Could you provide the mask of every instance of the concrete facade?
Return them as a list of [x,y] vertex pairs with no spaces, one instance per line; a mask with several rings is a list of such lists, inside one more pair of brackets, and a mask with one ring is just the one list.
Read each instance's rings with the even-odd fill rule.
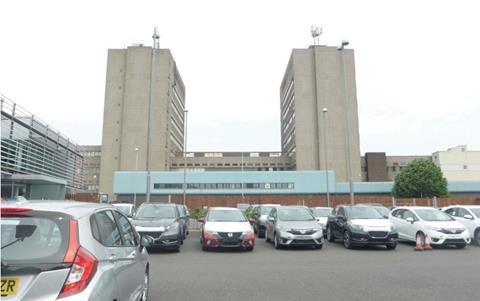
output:
[[451,148],[446,151],[439,151],[432,154],[433,160],[441,169],[445,178],[449,181],[480,181],[480,151],[469,151],[465,145],[462,145]]
[[[153,85],[151,108],[149,102],[151,82],[152,60],[152,47],[134,46],[126,49],[109,49],[108,54],[105,99],[102,144],[101,168],[99,193],[109,195],[109,200],[114,200],[113,187],[114,172],[129,170],[147,170],[147,160],[149,113],[151,117],[150,124],[151,133],[150,148],[150,170],[160,171],[169,170],[171,158],[178,152],[183,152],[184,133],[185,88],[171,53],[169,49],[155,49],[155,81]],[[135,148],[138,148],[138,166],[135,166],[137,153]]]
[[[347,146],[347,113],[349,118],[352,174],[352,179],[358,182],[361,178],[360,145],[356,91],[354,52],[350,48],[340,52],[336,47],[312,46],[307,49],[293,49],[280,89],[282,152],[291,158],[292,170],[334,170],[339,181],[348,181]],[[345,107],[344,90],[344,74],[345,69],[347,105]],[[325,159],[325,150],[328,152],[327,165]],[[327,108],[329,113],[322,113],[323,108]]]

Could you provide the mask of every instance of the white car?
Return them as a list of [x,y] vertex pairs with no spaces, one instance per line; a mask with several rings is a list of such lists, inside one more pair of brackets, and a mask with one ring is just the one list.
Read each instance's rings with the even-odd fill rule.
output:
[[463,248],[471,242],[469,231],[460,223],[444,212],[438,209],[430,207],[420,207],[396,207],[390,214],[389,219],[398,230],[399,234],[399,239],[411,241],[415,241],[418,237],[424,245],[427,234],[428,235],[431,245],[455,246],[458,248]]
[[313,214],[317,221],[322,227],[323,233],[324,233],[324,237],[326,237],[326,227],[328,219],[328,216],[332,213],[333,209],[334,208],[328,207],[315,207],[311,208],[312,215]]
[[478,245],[480,245],[480,205],[464,205],[466,206],[458,205],[455,206],[451,206],[441,209],[445,212],[451,216],[467,228],[470,234],[470,238]]
[[133,204],[127,203],[113,203],[112,205],[114,206],[121,212],[125,215],[126,215],[130,222],[135,212],[135,207]]
[[201,228],[201,235],[200,242],[204,251],[211,249],[224,248],[239,248],[249,251],[253,250],[255,243],[255,237],[253,229],[247,218],[245,216],[239,209],[226,207],[213,207],[208,210],[205,218],[200,220],[203,224]]

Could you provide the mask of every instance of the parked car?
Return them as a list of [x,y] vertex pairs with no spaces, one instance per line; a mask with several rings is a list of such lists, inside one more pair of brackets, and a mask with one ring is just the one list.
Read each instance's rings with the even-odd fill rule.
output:
[[148,254],[145,248],[150,243],[145,239],[141,239],[126,217],[113,206],[106,204],[102,204],[60,201],[23,202],[1,203],[1,260],[2,300],[21,300],[25,301],[38,300],[128,300],[132,301],[147,300],[149,283],[149,265]]
[[265,232],[267,224],[267,218],[269,214],[272,209],[281,206],[278,204],[262,204],[255,207],[254,212],[253,221],[253,225],[255,233],[257,233],[258,238],[265,238]]
[[450,215],[456,220],[466,227],[470,234],[470,238],[478,245],[480,245],[480,205],[466,205],[464,206],[450,206],[442,209],[443,211]]
[[373,208],[379,212],[385,219],[387,219],[389,218],[390,210],[381,204],[375,203],[365,203],[361,204],[357,204],[357,206],[368,206]]
[[149,248],[153,249],[156,248],[169,249],[175,251],[180,251],[180,246],[183,242],[184,233],[183,230],[183,220],[180,216],[180,212],[176,204],[143,203],[138,209],[131,222],[142,237],[146,237],[153,242]]
[[182,220],[183,230],[182,228],[183,234],[183,239],[186,239],[186,237],[189,233],[190,215],[188,208],[184,205],[177,205],[179,210],[180,217]]
[[237,203],[236,208],[241,210],[244,214],[245,212],[250,206],[250,204],[246,203]]
[[323,234],[321,225],[319,225],[316,219],[308,208],[303,206],[283,206],[272,208],[267,220],[268,220],[266,230],[266,242],[273,242],[276,249],[286,246],[310,246],[319,249],[323,248]]
[[342,239],[344,245],[348,250],[356,246],[379,245],[385,245],[389,250],[393,250],[397,247],[398,234],[397,230],[391,222],[383,217],[374,207],[368,206],[353,206],[341,205],[336,207],[332,214],[328,217],[327,226],[327,240],[332,243],[337,238]]
[[204,219],[199,220],[202,222],[200,242],[203,251],[216,248],[240,248],[251,252],[254,248],[255,242],[255,235],[252,227],[243,213],[238,208],[216,207],[211,207],[208,211]]
[[135,212],[135,208],[134,204],[126,203],[116,203],[111,205],[115,206],[120,212],[121,212],[125,215],[126,215],[129,220],[132,218]]
[[417,207],[398,207],[391,212],[389,219],[397,228],[399,233],[399,238],[404,240],[411,241],[421,240],[424,245],[426,237],[427,234],[432,245],[446,245],[455,246],[458,248],[463,248],[471,241],[469,231],[461,224],[449,215],[438,209],[430,207]]
[[325,239],[326,237],[326,228],[328,217],[332,212],[334,208],[328,207],[314,207],[310,209],[312,213],[316,219],[318,223],[322,226],[322,231]]

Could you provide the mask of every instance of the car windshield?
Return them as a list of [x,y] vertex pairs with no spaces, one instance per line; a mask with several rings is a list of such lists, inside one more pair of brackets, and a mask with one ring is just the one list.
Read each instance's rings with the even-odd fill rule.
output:
[[474,207],[469,207],[469,208],[474,214],[477,218],[480,218],[480,208]]
[[374,209],[384,217],[388,217],[390,212],[390,210],[384,207],[377,206],[372,208],[374,208]]
[[1,227],[1,247],[2,273],[5,265],[14,264],[18,263],[23,264],[30,263],[34,264],[41,263],[59,263],[63,261],[67,249],[69,238],[69,220],[68,216],[59,213],[34,211],[27,214],[15,215],[2,214],[0,221]]
[[327,217],[331,214],[332,210],[331,208],[314,208],[312,209],[314,217]]
[[316,219],[313,216],[307,208],[282,208],[277,211],[278,213],[278,219],[282,221],[312,221]]
[[115,206],[119,211],[125,215],[129,216],[132,213],[131,210],[132,207],[131,206],[121,205],[115,205]]
[[207,220],[207,221],[214,222],[246,222],[246,219],[242,212],[238,210],[212,210],[208,213]]
[[347,216],[351,218],[352,219],[383,219],[383,217],[375,208],[371,207],[348,207],[346,208],[345,208]]
[[137,212],[135,216],[135,218],[149,218],[172,219],[176,218],[176,211],[174,206],[162,206],[151,204],[145,204],[141,205]]
[[435,209],[416,209],[415,211],[420,218],[425,221],[448,221],[455,220],[447,214],[439,210]]
[[261,206],[261,215],[268,215],[270,212],[275,206]]

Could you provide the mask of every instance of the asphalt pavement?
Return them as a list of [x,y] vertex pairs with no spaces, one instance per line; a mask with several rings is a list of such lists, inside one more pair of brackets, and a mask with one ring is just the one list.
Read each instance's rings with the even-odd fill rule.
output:
[[401,243],[393,252],[381,247],[361,248],[353,250],[346,250],[341,243],[330,243],[326,242],[322,250],[306,249],[295,249],[277,250],[262,239],[257,239],[255,248],[253,252],[230,251],[218,251],[202,252],[198,233],[192,233],[185,241],[180,253],[158,252],[150,254],[150,301],[186,300],[205,301],[222,300],[234,301],[259,300],[265,301],[274,300],[380,300],[384,301],[397,300],[444,300],[467,301],[480,300],[480,246],[467,246],[464,250],[450,249],[435,249],[431,251],[417,252],[413,251],[414,244]]

